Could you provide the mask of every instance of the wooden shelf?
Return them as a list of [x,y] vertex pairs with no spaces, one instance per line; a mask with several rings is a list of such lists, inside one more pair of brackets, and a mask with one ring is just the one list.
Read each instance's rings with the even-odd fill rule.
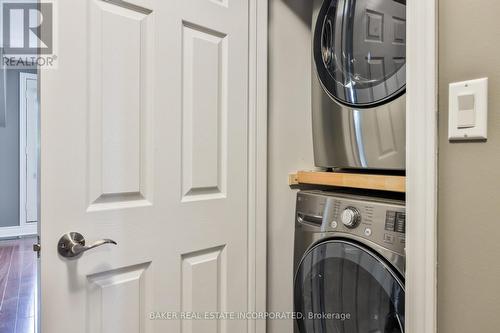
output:
[[305,184],[331,186],[355,188],[368,189],[386,191],[399,192],[404,193],[406,189],[406,178],[403,176],[379,175],[349,173],[327,172],[305,171],[301,171],[289,175],[289,185],[294,185]]

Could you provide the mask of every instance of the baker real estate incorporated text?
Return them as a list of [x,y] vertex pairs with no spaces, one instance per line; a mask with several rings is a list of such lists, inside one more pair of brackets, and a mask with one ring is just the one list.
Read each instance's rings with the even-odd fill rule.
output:
[[286,320],[290,319],[305,320],[338,320],[343,321],[351,319],[351,313],[321,312],[311,312],[307,313],[297,312],[150,312],[148,316],[150,320]]

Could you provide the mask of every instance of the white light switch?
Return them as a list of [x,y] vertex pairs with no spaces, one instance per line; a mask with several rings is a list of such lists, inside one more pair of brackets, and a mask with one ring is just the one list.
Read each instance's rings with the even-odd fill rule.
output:
[[458,96],[458,113],[457,128],[471,128],[476,126],[475,103],[475,99],[474,95],[470,94],[468,95],[462,95]]
[[454,83],[449,85],[449,137],[450,141],[455,140],[485,140],[487,137],[487,115],[488,107],[487,103],[488,97],[488,78],[474,80]]

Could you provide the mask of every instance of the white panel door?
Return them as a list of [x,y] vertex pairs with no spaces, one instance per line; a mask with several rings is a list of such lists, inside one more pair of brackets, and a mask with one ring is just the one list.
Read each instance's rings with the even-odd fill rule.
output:
[[[43,71],[41,75],[41,326],[43,333],[117,333],[180,332],[187,333],[246,332],[248,322],[241,320],[221,321],[149,320],[150,312],[247,311],[249,302],[248,222],[249,84],[249,2],[241,0],[68,0],[58,2],[58,69]],[[88,245],[105,237],[116,241],[117,245],[104,244],[72,259],[62,258],[56,250],[59,238],[68,231],[84,234]]]

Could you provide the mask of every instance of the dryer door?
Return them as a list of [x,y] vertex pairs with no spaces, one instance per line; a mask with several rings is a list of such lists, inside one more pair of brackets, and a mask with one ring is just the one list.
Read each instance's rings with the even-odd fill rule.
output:
[[313,55],[317,73],[323,88],[339,103],[355,108],[361,108],[374,107],[389,102],[404,93],[406,82],[405,71],[406,45],[406,0],[324,0],[317,19],[314,31],[313,50]]
[[301,333],[395,333],[404,332],[404,306],[405,300],[404,285],[398,274],[381,258],[377,254],[362,246],[352,242],[343,240],[329,240],[315,246],[305,254],[297,270],[295,280],[294,301],[295,311],[298,318],[296,322],[296,330]]

